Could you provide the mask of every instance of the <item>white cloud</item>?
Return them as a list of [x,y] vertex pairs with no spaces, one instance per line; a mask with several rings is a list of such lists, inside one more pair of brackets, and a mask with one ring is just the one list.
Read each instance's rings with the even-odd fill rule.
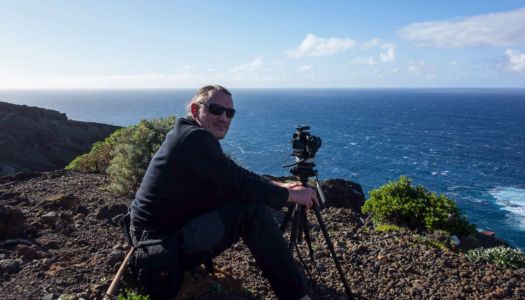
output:
[[191,65],[187,65],[183,67],[183,71],[188,71],[192,69],[193,67]]
[[262,59],[263,58],[257,58],[253,60],[253,61],[245,63],[242,64],[233,68],[230,72],[231,73],[254,72],[259,70],[263,67],[264,63]]
[[384,62],[390,62],[395,60],[395,45],[393,44],[384,44],[380,47],[385,50],[379,54],[380,59]]
[[433,65],[428,65],[425,61],[421,60],[416,60],[418,61],[409,61],[408,64],[408,72],[419,77],[422,77],[427,80],[431,80],[435,78],[436,78],[436,69]]
[[525,45],[525,8],[521,8],[513,11],[487,14],[464,18],[444,21],[435,21],[415,23],[405,26],[398,32],[407,40],[423,46],[431,46],[443,48],[456,48],[482,46],[487,46],[504,47],[514,45]]
[[409,61],[408,64],[408,71],[411,73],[420,73],[425,67],[425,62],[421,60],[417,60],[419,61]]
[[32,88],[88,88],[98,89],[103,88],[159,88],[170,87],[175,88],[191,86],[199,86],[206,82],[206,76],[194,74],[186,72],[181,73],[169,74],[153,73],[133,74],[121,75],[123,74],[100,75],[82,75],[57,77],[35,78],[27,80],[24,84],[25,87],[29,86]]
[[330,55],[346,51],[351,48],[355,46],[356,41],[351,39],[331,38],[326,38],[318,37],[312,34],[308,34],[298,47],[295,49],[285,51],[287,55],[292,58],[311,57],[317,57]]
[[241,64],[233,68],[225,74],[218,74],[219,78],[230,86],[234,86],[240,83],[250,83],[255,86],[262,83],[275,82],[282,81],[282,74],[274,74],[271,69],[267,67],[268,64],[264,62],[262,58],[259,57],[249,62]]
[[353,59],[351,63],[357,65],[367,65],[372,66],[370,65],[375,65],[375,61],[373,57],[359,57],[357,58]]
[[372,48],[377,47],[381,45],[381,43],[380,39],[376,38],[373,39],[367,42],[362,43],[361,47],[364,49]]
[[308,65],[303,65],[298,68],[298,70],[304,72],[309,71],[314,67],[310,64]]
[[507,49],[505,52],[507,56],[508,60],[508,66],[509,70],[516,72],[524,72],[525,70],[525,53],[521,53],[517,51],[511,49]]
[[368,50],[372,48],[377,48],[381,49],[381,51],[378,56],[380,61],[383,62],[391,62],[395,60],[395,53],[396,45],[392,43],[388,43],[384,42],[377,38],[375,38],[371,40],[363,43],[361,43],[361,48],[364,50]]
[[286,61],[280,60],[274,60],[270,62],[270,64],[275,65],[285,65],[286,63]]

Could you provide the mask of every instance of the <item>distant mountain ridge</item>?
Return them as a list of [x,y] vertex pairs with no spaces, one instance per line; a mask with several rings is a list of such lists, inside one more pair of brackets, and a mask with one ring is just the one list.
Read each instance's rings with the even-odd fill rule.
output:
[[47,171],[59,169],[64,167],[77,156],[88,151],[93,143],[103,139],[121,127],[117,126],[98,123],[69,120],[65,114],[54,110],[13,104],[5,102],[0,102],[0,176],[23,171]]

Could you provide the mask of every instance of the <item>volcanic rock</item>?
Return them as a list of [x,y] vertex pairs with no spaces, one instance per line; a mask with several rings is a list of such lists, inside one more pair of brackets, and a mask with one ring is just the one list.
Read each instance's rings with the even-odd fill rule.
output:
[[361,208],[365,202],[365,196],[361,186],[357,183],[353,182],[349,180],[339,179],[330,179],[322,182],[322,188],[324,192],[326,199],[325,207],[329,207],[350,208],[356,212],[361,212]]
[[[4,102],[0,102],[0,154],[0,176],[12,174],[23,171],[43,171],[59,169],[63,168],[77,156],[88,151],[94,142],[102,140],[120,127],[116,126],[91,122],[84,122],[69,120],[65,114],[57,111],[35,107],[29,107],[25,105],[17,105]],[[0,178],[0,182],[8,179]],[[24,176],[22,172],[20,176]]]
[[9,274],[18,272],[20,269],[20,260],[16,259],[3,259],[5,260],[0,260],[0,274],[4,273],[8,273]]
[[7,207],[0,205],[0,239],[3,239],[19,235],[24,229],[25,218],[23,214],[19,209]]

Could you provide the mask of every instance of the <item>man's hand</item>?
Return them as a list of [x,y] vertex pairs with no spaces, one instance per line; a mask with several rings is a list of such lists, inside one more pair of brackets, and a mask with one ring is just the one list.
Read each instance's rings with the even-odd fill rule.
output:
[[277,181],[271,180],[271,183],[278,186],[288,189],[294,188],[295,187],[302,186],[301,182],[295,181],[284,183]]
[[315,189],[308,187],[303,187],[302,185],[296,186],[298,185],[293,185],[293,187],[287,188],[289,193],[288,201],[300,205],[304,205],[306,212],[311,208],[313,204],[319,205],[317,197],[317,193]]

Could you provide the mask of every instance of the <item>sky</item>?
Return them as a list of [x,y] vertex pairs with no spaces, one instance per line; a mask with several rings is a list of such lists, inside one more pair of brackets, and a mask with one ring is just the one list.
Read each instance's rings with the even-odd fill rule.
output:
[[194,88],[207,84],[220,84],[230,88],[376,88],[473,87],[518,88],[525,87],[525,0],[357,1],[272,1],[198,1],[108,1],[0,0],[0,89],[63,89]]

